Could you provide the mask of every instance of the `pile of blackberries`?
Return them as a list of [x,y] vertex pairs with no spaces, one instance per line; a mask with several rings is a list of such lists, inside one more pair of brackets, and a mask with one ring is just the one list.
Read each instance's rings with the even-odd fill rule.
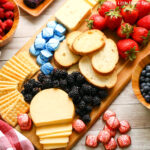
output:
[[24,90],[22,92],[27,102],[30,102],[35,94],[34,90],[31,90],[31,87],[33,87],[39,90],[39,91],[42,90],[50,88],[59,88],[67,92],[70,98],[72,98],[74,105],[75,103],[76,110],[76,114],[80,116],[80,119],[84,121],[85,123],[89,123],[91,119],[90,116],[91,110],[92,112],[93,107],[98,106],[100,106],[102,100],[106,98],[108,94],[108,91],[105,89],[101,89],[97,87],[94,86],[86,81],[83,75],[79,72],[74,72],[70,74],[67,73],[67,71],[58,69],[54,69],[50,75],[45,75],[42,73],[41,72],[38,76],[38,81],[36,81],[34,80],[35,84],[36,82],[38,83],[38,87],[34,86],[29,84],[33,79],[29,80],[24,86]]
[[146,65],[146,66],[142,71],[140,77],[140,89],[141,93],[145,99],[147,103],[150,103],[150,64]]

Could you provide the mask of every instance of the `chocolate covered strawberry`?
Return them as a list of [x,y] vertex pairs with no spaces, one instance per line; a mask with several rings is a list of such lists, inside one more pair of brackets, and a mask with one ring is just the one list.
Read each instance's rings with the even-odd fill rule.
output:
[[144,46],[149,42],[150,38],[150,31],[149,31],[146,29],[142,27],[134,27],[134,31],[132,35],[132,38],[137,42],[144,45]]
[[99,0],[100,6],[98,9],[99,14],[104,17],[105,17],[106,12],[108,12],[108,11],[116,8],[116,4],[114,2],[103,0]]
[[132,4],[123,6],[122,11],[121,9],[121,14],[123,18],[123,20],[127,23],[134,24],[136,21],[138,17],[138,11],[135,6],[136,5],[130,5]]
[[118,28],[120,25],[122,20],[122,16],[121,16],[119,8],[118,7],[114,10],[110,10],[109,12],[106,12],[106,17],[105,15],[106,21],[106,25],[110,30],[114,30]]
[[150,30],[150,15],[148,15],[142,18],[137,22],[137,26],[147,28],[145,29]]
[[149,14],[150,12],[150,1],[148,0],[139,0],[136,5],[136,9],[137,8],[139,13],[138,17],[141,18]]
[[121,24],[122,25],[118,28],[117,32],[117,35],[121,38],[129,38],[133,31],[133,26],[128,23],[125,23]]
[[135,58],[136,60],[136,54],[139,50],[139,46],[138,45],[134,40],[130,39],[122,39],[124,40],[119,40],[117,43],[118,51],[121,57],[125,59],[130,59],[128,60],[133,61]]
[[93,14],[90,18],[86,20],[88,24],[86,25],[90,28],[88,29],[96,29],[103,30],[105,27],[106,23],[105,19],[106,21],[106,19],[98,14]]

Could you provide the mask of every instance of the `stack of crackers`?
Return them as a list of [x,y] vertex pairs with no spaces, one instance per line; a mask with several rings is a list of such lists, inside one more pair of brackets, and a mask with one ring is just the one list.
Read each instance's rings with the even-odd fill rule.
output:
[[26,80],[30,78],[38,71],[39,71],[39,66],[32,60],[27,52],[22,52],[15,56],[14,56],[8,61],[6,63],[2,68],[0,71],[0,111],[1,117],[11,125],[14,126],[17,124],[17,117],[19,114],[28,112],[29,108],[29,105],[25,102],[23,97],[21,93],[19,92],[23,84]]

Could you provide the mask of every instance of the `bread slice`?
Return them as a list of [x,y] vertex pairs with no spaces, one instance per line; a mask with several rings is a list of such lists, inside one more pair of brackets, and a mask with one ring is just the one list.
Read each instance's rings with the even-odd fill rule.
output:
[[115,70],[113,73],[112,73],[108,75],[102,75],[98,73],[93,70],[91,62],[91,58],[89,56],[85,56],[81,58],[79,62],[79,67],[80,71],[85,78],[92,84],[98,87],[103,88],[110,88],[114,87],[117,81],[117,74]]
[[110,39],[106,39],[105,41],[105,45],[101,50],[94,53],[92,57],[92,65],[95,70],[100,73],[107,74],[105,73],[109,73],[113,71],[119,59],[118,50],[116,45],[114,41]]
[[88,54],[101,49],[103,47],[105,43],[104,38],[104,33],[98,30],[94,29],[93,30],[89,30],[81,34],[74,40],[73,45],[73,51],[75,54],[84,55]]
[[74,31],[72,32],[67,35],[66,42],[70,50],[73,52],[72,47],[74,40],[83,32],[78,31]]
[[79,68],[78,63],[72,66],[67,70],[68,74],[71,74],[73,72],[80,72]]
[[72,66],[72,65],[77,63],[79,61],[80,57],[80,56],[73,54],[69,49],[66,43],[66,40],[64,40],[60,45],[58,49],[55,51],[54,55],[54,59],[59,66],[67,68],[68,67]]

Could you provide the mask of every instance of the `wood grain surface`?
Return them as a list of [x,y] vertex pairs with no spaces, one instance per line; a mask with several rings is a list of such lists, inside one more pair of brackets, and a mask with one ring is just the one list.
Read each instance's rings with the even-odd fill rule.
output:
[[[132,141],[132,145],[128,148],[126,149],[131,150],[149,150],[150,148],[150,141],[149,143],[150,135],[150,111],[143,106],[139,102],[136,98],[132,90],[131,83],[124,89],[124,90],[116,99],[110,107],[110,109],[115,111],[120,120],[124,119],[129,121],[132,127],[132,129],[129,133],[130,136],[131,134]],[[5,47],[0,49],[2,52],[2,54],[0,58],[0,67],[11,57],[25,44],[36,31],[38,29],[39,29],[62,4],[65,1],[63,0],[59,1],[55,1],[40,17],[41,18],[34,18],[21,11],[21,13],[19,27],[11,43],[10,43],[6,46]],[[99,130],[103,128],[104,124],[100,116],[97,121],[94,125],[78,143],[78,144],[74,146],[73,150],[90,150],[90,148],[86,147],[85,144],[85,136],[89,134],[98,134]],[[122,79],[120,81],[124,78],[130,79],[131,76],[129,75],[127,71],[137,62],[132,63],[134,64],[126,64],[127,68],[122,75]],[[150,43],[146,48],[147,50],[141,52],[141,55],[138,56],[138,59],[141,59],[141,57],[145,52],[149,54],[150,45]],[[94,150],[96,150],[100,149],[104,150],[103,146],[100,143],[100,146]],[[121,85],[118,83],[116,88],[119,88]],[[102,105],[101,107],[107,107],[103,105]],[[31,141],[33,137],[30,137]],[[114,97],[115,95],[117,93],[114,93]]]

